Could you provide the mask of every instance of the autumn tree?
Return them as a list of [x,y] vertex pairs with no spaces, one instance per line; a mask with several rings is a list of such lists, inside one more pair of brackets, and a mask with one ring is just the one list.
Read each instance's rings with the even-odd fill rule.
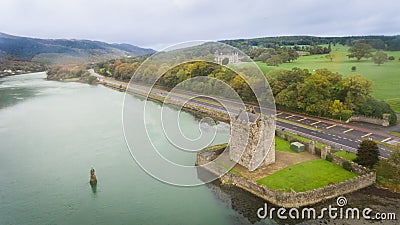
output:
[[377,51],[373,56],[372,58],[375,64],[379,64],[377,65],[379,66],[388,60],[388,55],[382,51]]
[[342,87],[343,86],[342,94],[344,97],[344,101],[346,108],[352,110],[357,111],[357,109],[363,106],[372,91],[372,82],[369,80],[365,78],[360,75],[350,75],[343,79]]
[[341,114],[344,109],[344,107],[343,103],[339,100],[335,99],[337,100],[334,100],[330,110],[331,110],[331,114],[335,117]]
[[357,41],[353,46],[348,49],[350,50],[348,50],[350,54],[346,55],[350,58],[356,58],[358,61],[362,58],[369,58],[372,56],[371,52],[373,51],[372,46],[363,42],[359,41]]

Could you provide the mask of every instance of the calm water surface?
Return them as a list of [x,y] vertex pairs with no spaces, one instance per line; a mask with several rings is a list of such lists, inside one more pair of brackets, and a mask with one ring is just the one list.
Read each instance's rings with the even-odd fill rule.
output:
[[[172,186],[158,181],[149,176],[133,161],[125,144],[122,128],[121,116],[123,93],[100,86],[92,86],[84,84],[47,81],[44,73],[37,73],[1,78],[0,82],[0,224],[241,224],[249,222],[237,211],[232,209],[232,204],[224,200],[217,188],[204,185],[188,188]],[[199,120],[187,113],[182,113],[181,122],[188,130],[199,131]],[[229,127],[225,124],[217,124],[218,134],[214,143],[227,142],[229,135]],[[93,192],[88,183],[89,171],[92,166],[96,169],[98,180],[97,192]],[[136,104],[138,110],[142,110],[144,101],[132,96],[128,96],[129,104]],[[161,105],[150,102],[153,113],[148,116],[156,116]],[[185,154],[183,161],[194,162],[194,155]],[[143,123],[142,118],[136,118],[136,123]],[[166,141],[165,148],[173,148]],[[138,135],[143,134],[143,130],[137,129]],[[209,124],[202,124],[206,129]]]

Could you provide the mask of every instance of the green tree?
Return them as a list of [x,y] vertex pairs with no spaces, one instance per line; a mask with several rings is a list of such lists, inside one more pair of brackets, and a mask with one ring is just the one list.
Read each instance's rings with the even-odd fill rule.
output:
[[372,82],[361,76],[362,75],[355,75],[351,75],[343,79],[342,87],[343,85],[342,95],[344,95],[344,101],[346,108],[352,110],[357,111],[357,109],[363,106],[372,91]]
[[400,166],[400,150],[394,149],[393,150],[390,154],[389,161],[395,165]]
[[266,64],[269,66],[277,66],[283,62],[281,56],[279,55],[274,55],[272,56],[266,60]]
[[379,160],[379,155],[380,155],[378,146],[374,141],[370,140],[365,140],[360,143],[357,153],[357,158],[353,161],[368,168],[373,168],[373,167]]
[[355,58],[359,61],[362,58],[369,58],[373,55],[371,53],[373,50],[371,45],[358,41],[353,45],[353,46],[348,49],[350,50],[348,50],[350,54],[346,55],[350,58]]
[[334,100],[332,105],[331,108],[331,112],[332,116],[336,117],[340,116],[344,108],[343,103],[339,100]]
[[295,49],[291,48],[288,49],[289,58],[289,62],[296,60],[299,56],[299,55]]
[[331,90],[330,88],[331,84],[327,77],[320,73],[316,73],[309,76],[304,80],[304,84],[298,86],[299,96],[297,100],[301,100],[298,105],[299,108],[304,110],[308,113],[310,113],[314,115],[323,116],[330,112],[330,107],[332,104],[330,100],[331,96]]
[[334,58],[335,60],[336,55],[333,53],[329,53],[331,54],[328,54],[324,57],[326,58],[332,62],[333,60]]
[[229,58],[226,58],[226,57],[222,60],[221,64],[222,62],[222,65],[227,65],[229,62]]
[[378,64],[379,66],[388,60],[388,55],[385,53],[381,51],[377,51],[373,56],[372,58],[375,64]]

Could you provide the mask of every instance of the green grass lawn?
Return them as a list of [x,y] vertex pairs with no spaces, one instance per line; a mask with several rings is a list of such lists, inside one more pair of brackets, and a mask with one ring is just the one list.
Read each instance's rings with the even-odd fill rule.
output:
[[[370,59],[364,59],[357,61],[354,59],[348,59],[347,54],[347,46],[337,45],[332,47],[332,53],[336,55],[332,62],[324,57],[326,55],[315,55],[299,57],[296,61],[289,63],[284,63],[276,67],[272,66],[268,66],[263,62],[255,62],[265,74],[274,69],[290,69],[297,67],[304,69],[309,69],[311,73],[314,70],[324,68],[328,69],[334,72],[337,72],[344,76],[347,76],[351,74],[359,74],[373,81],[373,90],[374,88],[373,96],[381,100],[386,100],[393,108],[396,112],[400,113],[400,65],[400,51],[390,52],[385,52],[390,56],[394,56],[395,60],[386,62],[379,66]],[[351,72],[351,67],[356,65],[356,72]]]
[[338,156],[346,159],[350,161],[355,161],[353,160],[357,157],[356,154],[347,152],[345,151],[340,151],[333,153]]
[[388,133],[393,135],[398,136],[400,137],[400,132],[399,132],[391,131],[393,132],[388,132]]
[[[286,131],[283,131],[285,134],[293,137],[299,140],[304,142],[305,143],[309,143],[311,140],[307,138],[294,134],[291,133]],[[320,149],[322,148],[323,144],[319,142],[317,142],[316,147]]]
[[398,113],[400,113],[400,98],[392,98],[390,99],[384,99],[387,103],[391,105],[392,109],[396,111]]
[[285,191],[288,192],[292,189],[297,192],[302,192],[322,187],[332,183],[338,183],[352,178],[358,176],[351,172],[350,172],[335,164],[322,159],[313,160],[305,162],[290,166],[279,171],[273,174],[259,180],[257,182],[265,185],[272,189]]
[[279,151],[294,153],[298,153],[297,152],[290,149],[290,142],[280,137],[276,136],[275,137],[275,149]]

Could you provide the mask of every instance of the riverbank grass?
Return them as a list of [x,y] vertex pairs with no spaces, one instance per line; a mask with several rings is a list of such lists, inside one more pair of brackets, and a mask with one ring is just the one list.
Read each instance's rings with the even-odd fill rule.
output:
[[335,164],[322,159],[318,159],[316,160],[309,161],[290,166],[285,168],[268,176],[261,179],[257,180],[258,183],[265,185],[272,189],[277,190],[288,192],[292,190],[299,192],[303,192],[326,186],[330,184],[335,184],[358,176],[354,173],[350,172]]

